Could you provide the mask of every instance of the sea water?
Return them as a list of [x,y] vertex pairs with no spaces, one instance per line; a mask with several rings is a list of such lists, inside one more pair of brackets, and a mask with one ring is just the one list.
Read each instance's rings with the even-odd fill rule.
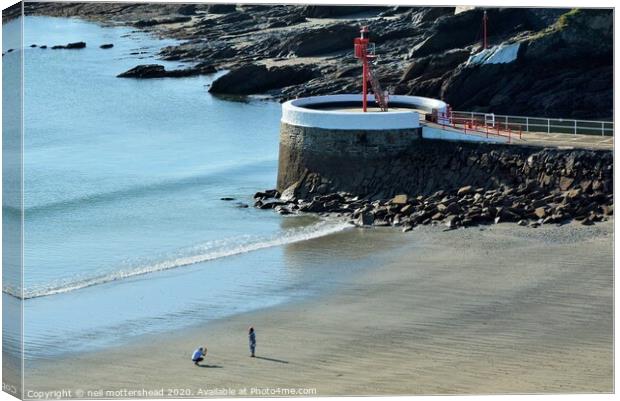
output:
[[[118,344],[141,334],[171,330],[311,295],[329,285],[344,260],[366,252],[348,243],[336,252],[299,250],[289,245],[346,230],[347,224],[305,216],[285,216],[252,208],[252,193],[276,186],[280,104],[270,101],[226,101],[210,95],[206,89],[217,75],[184,78],[122,79],[115,76],[139,64],[160,63],[173,70],[184,65],[156,60],[159,48],[175,43],[124,27],[106,27],[75,19],[40,17],[25,17],[23,48],[3,56],[5,68],[15,67],[16,56],[24,59],[24,281],[21,287],[18,272],[4,272],[3,301],[13,304],[23,297],[25,358],[45,358]],[[88,47],[78,50],[50,50],[53,45],[84,41]],[[19,219],[19,205],[5,205],[5,211]],[[20,20],[11,21],[3,28],[5,33],[19,29]],[[18,338],[12,338],[5,319],[4,335],[17,347]],[[105,51],[98,46],[113,42],[114,47]],[[222,201],[221,197],[233,197],[236,201]],[[239,208],[237,202],[248,204],[249,208]]]

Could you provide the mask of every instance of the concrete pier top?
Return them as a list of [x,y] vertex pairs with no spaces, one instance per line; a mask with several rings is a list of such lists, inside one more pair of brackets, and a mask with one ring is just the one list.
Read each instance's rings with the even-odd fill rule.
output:
[[434,109],[441,113],[447,110],[447,104],[440,100],[422,97],[392,95],[389,100],[390,109],[386,112],[379,111],[376,107],[373,95],[369,95],[369,112],[364,113],[361,109],[362,94],[346,94],[342,95],[317,96],[290,100],[282,105],[282,117],[281,122],[293,126],[343,130],[359,129],[368,130],[386,130],[412,129],[420,127],[420,112],[431,113]]

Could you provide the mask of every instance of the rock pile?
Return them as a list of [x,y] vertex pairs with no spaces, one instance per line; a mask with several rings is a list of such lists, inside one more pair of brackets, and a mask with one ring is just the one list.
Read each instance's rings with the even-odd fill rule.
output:
[[[255,208],[272,209],[281,214],[290,214],[303,212],[324,214],[348,219],[358,226],[397,226],[407,231],[418,225],[443,224],[450,228],[509,222],[536,227],[542,224],[561,224],[574,220],[589,225],[613,215],[613,152],[578,150],[541,149],[513,146],[467,145],[443,142],[419,144],[418,155],[413,151],[396,160],[386,161],[383,170],[373,167],[366,171],[361,167],[345,181],[341,175],[305,171],[301,179],[281,192],[274,190],[255,193]],[[366,182],[372,185],[349,186],[355,182]]]
[[420,195],[415,197],[401,194],[392,198],[374,201],[344,192],[315,196],[310,199],[298,199],[294,197],[286,197],[274,190],[255,193],[255,207],[261,209],[272,209],[281,214],[308,212],[347,218],[350,222],[360,226],[391,226],[400,227],[406,232],[418,225],[443,224],[449,229],[507,222],[514,222],[532,227],[537,227],[543,224],[560,224],[576,220],[585,225],[589,225],[602,220],[613,214],[613,195],[603,193],[590,182],[583,182],[569,190],[547,192],[533,185],[522,185],[516,188],[506,187],[488,190],[466,186],[454,191],[446,191],[440,190],[428,196]]

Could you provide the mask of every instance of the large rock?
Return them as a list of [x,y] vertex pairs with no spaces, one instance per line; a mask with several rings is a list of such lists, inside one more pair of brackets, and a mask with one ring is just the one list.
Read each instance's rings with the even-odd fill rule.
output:
[[453,49],[442,53],[415,59],[405,71],[400,80],[401,83],[424,75],[427,79],[434,76],[437,77],[454,68],[468,59],[471,54],[470,50],[462,49]]
[[393,204],[400,205],[405,205],[408,201],[408,196],[405,194],[401,194],[397,195],[393,198],[391,203]]
[[[537,116],[542,116],[584,119],[609,119],[612,115],[613,93],[612,28],[613,14],[608,10],[580,10],[565,14],[555,25],[536,34],[519,38],[521,44],[516,61],[506,64],[461,65],[445,78],[438,95],[457,109],[517,115],[528,115],[535,111]],[[409,84],[411,92],[417,88]]]
[[282,56],[294,56],[303,57],[321,55],[345,49],[352,49],[353,45],[353,39],[359,35],[359,27],[341,24],[337,24],[316,29],[308,30],[302,30],[292,36],[281,45],[279,51]]
[[69,43],[66,45],[56,45],[51,47],[51,49],[82,49],[86,47],[86,43],[84,42],[72,42],[74,43]]
[[[484,10],[477,8],[454,15],[446,15],[438,19],[430,30],[426,38],[413,47],[411,55],[415,57],[427,56],[434,53],[443,52],[450,49],[462,48],[480,41],[480,28]],[[528,8],[493,8],[486,10],[491,23],[488,27],[488,33],[490,40],[497,41],[502,38],[506,38],[521,30],[531,30],[538,29],[543,26],[535,14],[531,13]]]
[[139,65],[116,76],[120,78],[135,78],[144,79],[170,77],[185,77],[210,74],[216,72],[216,70],[211,64],[200,64],[194,67],[186,68],[188,69],[173,70],[167,71],[163,65],[153,64],[146,65]]
[[166,18],[152,19],[144,20],[140,20],[134,23],[134,26],[138,28],[142,28],[154,26],[159,25],[171,24],[182,23],[191,21],[191,16],[178,16],[176,17]]
[[217,94],[242,95],[246,95],[264,92],[269,90],[298,84],[309,81],[319,75],[318,71],[312,67],[303,65],[298,65],[267,68],[263,65],[250,64],[232,70],[227,74],[214,81],[210,87],[209,92]]

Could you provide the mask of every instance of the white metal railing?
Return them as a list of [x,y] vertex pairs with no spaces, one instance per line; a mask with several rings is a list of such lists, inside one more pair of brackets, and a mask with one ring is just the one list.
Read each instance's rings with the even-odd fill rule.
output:
[[524,132],[560,133],[590,135],[613,136],[614,125],[613,121],[603,121],[581,120],[519,116],[500,115],[489,113],[462,111],[452,111],[452,116],[461,119],[469,119],[472,123],[477,122],[493,126],[500,123],[504,128],[509,127],[513,129],[519,129]]

